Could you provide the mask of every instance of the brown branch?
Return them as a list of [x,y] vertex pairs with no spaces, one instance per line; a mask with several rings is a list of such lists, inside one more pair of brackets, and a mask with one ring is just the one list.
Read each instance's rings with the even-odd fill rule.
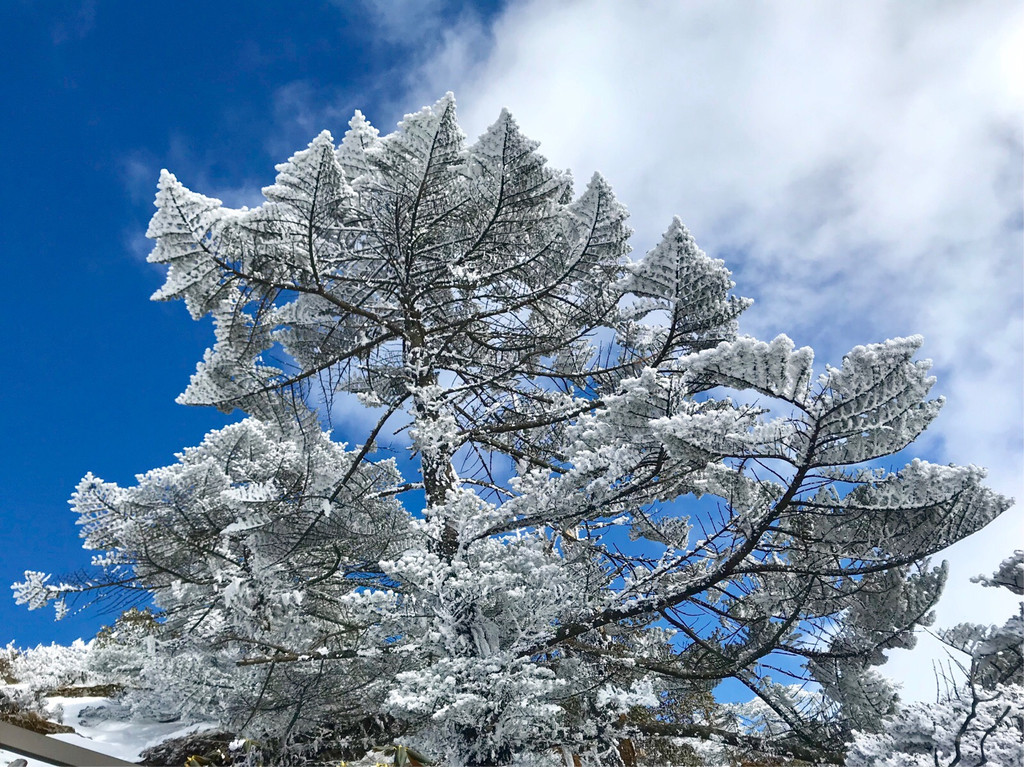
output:
[[829,764],[842,765],[846,759],[843,753],[813,749],[793,744],[780,744],[758,736],[745,735],[706,725],[662,722],[649,722],[633,726],[644,735],[662,737],[699,738],[705,740],[722,742],[731,746],[750,749],[766,755],[789,757],[812,763],[824,762]]

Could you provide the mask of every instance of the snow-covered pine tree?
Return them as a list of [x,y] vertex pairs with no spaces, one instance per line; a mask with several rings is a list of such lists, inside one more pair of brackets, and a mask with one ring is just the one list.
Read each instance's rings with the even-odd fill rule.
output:
[[[705,255],[677,218],[649,254],[630,263],[626,212],[599,174],[576,197],[570,175],[550,168],[506,112],[473,144],[466,144],[450,94],[381,138],[358,112],[339,146],[326,131],[281,166],[258,209],[228,210],[163,173],[148,235],[157,242],[150,261],[169,266],[157,299],[183,299],[193,317],[213,316],[217,337],[179,401],[248,414],[126,489],[87,476],[72,499],[104,575],[86,583],[54,584],[31,572],[16,593],[32,607],[111,587],[150,593],[164,620],[149,652],[169,702],[213,716],[284,761],[339,745],[402,742],[445,764],[557,763],[571,753],[591,764],[640,759],[628,738],[737,736],[677,702],[731,678],[750,689],[786,725],[774,748],[833,757],[854,729],[871,729],[893,708],[893,688],[874,670],[888,648],[909,646],[942,589],[945,569],[928,567],[926,558],[988,523],[1010,504],[982,486],[983,470],[913,462],[894,472],[877,463],[909,445],[939,413],[927,362],[915,361],[919,337],[853,348],[840,367],[812,373],[812,353],[781,336],[767,344],[736,333],[744,307],[723,264]],[[336,406],[353,407],[356,399],[378,419],[353,449],[333,441],[321,426]],[[412,471],[378,449],[378,442],[397,427],[411,438]],[[829,705],[807,708],[783,681],[820,683]]]

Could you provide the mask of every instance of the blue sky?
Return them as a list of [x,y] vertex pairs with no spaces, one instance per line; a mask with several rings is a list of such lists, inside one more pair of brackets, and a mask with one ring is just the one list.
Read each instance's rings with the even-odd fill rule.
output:
[[[3,220],[0,239],[6,289],[2,308],[10,373],[3,394],[3,476],[0,583],[9,584],[27,568],[61,572],[87,564],[66,499],[87,470],[113,482],[130,483],[134,474],[171,462],[174,452],[200,441],[206,431],[226,422],[223,414],[174,404],[212,336],[208,323],[192,323],[181,305],[149,302],[148,297],[162,282],[162,270],[144,263],[149,243],[144,237],[160,167],[170,167],[188,184],[238,204],[273,180],[273,166],[315,135],[297,120],[295,99],[323,96],[350,113],[357,104],[372,116],[393,123],[402,115],[382,106],[383,96],[416,56],[416,47],[390,38],[384,21],[359,3],[341,7],[326,3],[140,3],[104,0],[100,2],[9,2],[2,9],[4,133],[8,179],[0,191]],[[0,597],[0,642],[24,645],[89,636],[110,617],[92,612],[54,624],[52,610],[29,612]],[[348,117],[328,126],[340,134]]]
[[[928,4],[875,0],[840,5],[796,0],[622,3],[531,0],[468,4],[421,0],[279,3],[156,3],[11,0],[0,11],[6,165],[0,245],[7,289],[1,309],[9,347],[3,414],[0,584],[17,580],[27,568],[62,572],[87,563],[65,500],[85,471],[125,484],[135,474],[166,463],[226,417],[173,404],[212,336],[208,324],[190,322],[182,305],[148,302],[163,275],[144,261],[149,246],[144,237],[159,168],[168,167],[189,187],[234,205],[255,203],[277,164],[326,127],[339,137],[356,107],[386,133],[406,113],[453,89],[466,132],[475,137],[507,105],[552,162],[583,178],[600,169],[632,212],[636,251],[652,246],[674,214],[680,214],[709,254],[727,259],[741,294],[756,298],[742,329],[767,339],[782,331],[834,363],[853,345],[920,331],[949,404],[918,452],[933,460],[988,465],[993,487],[1022,496],[1022,310],[1021,123],[1024,11],[1012,0],[973,0]],[[939,621],[1002,619],[1004,605],[967,582],[1024,541],[1017,510],[952,553],[953,576]],[[111,617],[90,612],[55,624],[50,611],[29,612],[0,597],[0,641],[23,645],[88,636]]]

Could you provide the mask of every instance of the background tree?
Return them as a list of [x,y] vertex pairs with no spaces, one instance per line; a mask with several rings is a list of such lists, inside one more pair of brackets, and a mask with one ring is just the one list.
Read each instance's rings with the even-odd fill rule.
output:
[[[630,264],[625,210],[598,174],[576,198],[569,175],[549,168],[506,111],[474,144],[466,145],[450,94],[382,137],[357,113],[338,147],[326,131],[282,166],[259,209],[228,210],[163,173],[149,235],[157,244],[149,260],[168,265],[167,282],[153,297],[184,300],[193,317],[213,316],[217,337],[179,401],[249,414],[126,489],[86,477],[73,500],[105,578],[54,586],[30,572],[17,595],[32,606],[107,586],[150,593],[165,616],[156,652],[186,707],[212,712],[288,760],[332,744],[401,739],[450,764],[506,763],[525,754],[554,759],[554,748],[595,762],[624,760],[620,742],[632,735],[720,736],[713,724],[673,703],[730,677],[749,688],[785,725],[770,747],[831,758],[855,730],[871,730],[894,708],[894,690],[874,669],[887,649],[913,645],[912,628],[927,621],[946,574],[925,559],[991,521],[1010,504],[981,485],[983,470],[912,462],[893,472],[877,462],[906,448],[939,412],[926,362],[914,360],[920,337],[854,348],[838,367],[814,375],[811,352],[780,336],[767,344],[736,333],[743,308],[723,263],[705,256],[678,218],[646,256]],[[321,425],[334,407],[353,407],[352,394],[379,419],[353,450],[332,441]],[[388,427],[408,430],[415,462],[407,476],[376,445]],[[808,706],[773,675],[822,685],[825,703]]]
[[[1020,611],[1000,627],[966,624],[941,632],[940,638],[949,647],[966,656],[966,662],[955,661],[952,652],[949,672],[943,678],[947,685],[935,704],[913,704],[899,711],[879,733],[857,733],[848,763],[852,767],[943,767],[1021,764],[1024,758],[1024,607],[1023,602]],[[993,576],[975,579],[987,586],[1006,588],[1018,595],[1024,595],[1024,551],[1018,551],[1004,561]]]

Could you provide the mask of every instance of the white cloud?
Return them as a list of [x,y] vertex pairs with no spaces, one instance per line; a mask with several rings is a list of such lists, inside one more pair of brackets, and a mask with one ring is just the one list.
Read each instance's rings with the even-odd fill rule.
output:
[[[463,20],[410,78],[404,104],[410,110],[450,89],[458,94],[462,125],[475,136],[507,105],[555,165],[572,167],[579,179],[600,168],[632,211],[638,249],[650,247],[676,212],[681,215],[708,251],[729,261],[742,293],[759,301],[745,316],[744,330],[764,337],[783,331],[835,362],[850,345],[921,332],[949,403],[924,446],[943,460],[988,465],[992,487],[1023,499],[1022,290],[1021,133],[1024,9],[1012,1],[815,3],[786,0],[755,4],[735,1],[623,3],[609,0],[557,3],[535,0],[511,4],[489,29]],[[1023,510],[1017,507],[988,529],[950,550],[952,577],[938,611],[940,625],[966,620],[1002,623],[1007,602],[967,581],[1021,545]],[[934,691],[929,651],[895,657],[885,670],[908,683],[908,697],[929,697]]]

